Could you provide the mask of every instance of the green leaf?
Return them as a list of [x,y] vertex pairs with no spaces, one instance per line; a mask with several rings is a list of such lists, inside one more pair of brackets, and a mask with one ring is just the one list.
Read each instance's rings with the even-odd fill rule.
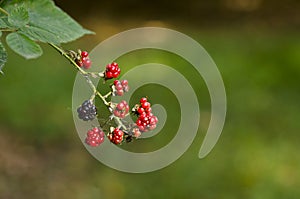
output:
[[29,23],[24,27],[22,27],[19,31],[33,40],[38,41],[58,44],[61,43],[66,43],[77,39],[86,34],[92,34],[93,32],[85,29],[67,14],[54,4],[53,0],[30,0],[26,1],[22,1],[21,3],[18,1],[12,1],[4,6],[8,11],[12,11],[15,7],[21,4],[28,10],[29,19]]
[[0,73],[4,74],[3,73],[2,70],[4,66],[7,61],[7,54],[6,50],[1,42],[0,43]]
[[22,56],[27,59],[31,59],[36,58],[42,55],[42,50],[40,46],[26,36],[22,34],[14,32],[7,35],[6,40],[7,43],[10,48],[18,54]]
[[28,27],[24,27],[20,29],[20,32],[27,36],[33,40],[34,40],[47,43],[52,43],[59,44],[61,41],[58,35],[52,33],[47,30],[42,29],[38,27],[30,26]]
[[8,22],[13,26],[19,28],[25,26],[29,21],[29,17],[27,9],[23,6],[25,5],[20,5],[11,11],[9,16],[8,17]]

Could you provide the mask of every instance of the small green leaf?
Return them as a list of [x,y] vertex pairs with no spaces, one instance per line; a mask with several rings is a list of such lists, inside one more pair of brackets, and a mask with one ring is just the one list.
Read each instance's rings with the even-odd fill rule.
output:
[[16,27],[19,28],[25,26],[28,22],[29,24],[29,17],[27,9],[23,6],[25,5],[19,5],[19,6],[12,10],[9,16],[8,17],[8,21],[11,25]]
[[31,59],[36,58],[42,55],[42,50],[40,46],[26,36],[22,34],[14,32],[7,35],[6,40],[7,43],[10,48],[18,54],[22,56],[27,59]]
[[2,69],[4,66],[7,60],[7,54],[6,50],[1,42],[0,43],[0,73],[3,74]]

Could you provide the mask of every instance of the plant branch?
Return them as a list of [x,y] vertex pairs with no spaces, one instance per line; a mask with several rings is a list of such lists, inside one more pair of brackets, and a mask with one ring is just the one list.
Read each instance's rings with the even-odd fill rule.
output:
[[121,127],[122,128],[125,130],[127,130],[126,126],[125,126],[119,117],[114,117],[115,120],[119,128]]
[[71,58],[63,49],[56,45],[52,43],[49,43],[50,47],[51,46],[59,52],[73,64],[71,65],[73,65],[79,70],[82,75],[87,75],[88,73],[79,67],[75,61],[73,61],[75,60]]
[[[68,60],[70,61],[72,65],[73,65],[78,69],[80,73],[86,80],[89,86],[92,90],[93,94],[90,99],[90,100],[94,100],[97,95],[102,101],[108,109],[111,113],[111,111],[113,108],[112,104],[106,100],[108,97],[112,95],[112,91],[108,92],[107,94],[103,95],[99,92],[94,84],[90,78],[91,77],[96,78],[94,77],[104,77],[100,75],[101,73],[90,73],[85,71],[81,68],[80,68],[72,57],[64,50],[60,47],[52,43],[49,43],[50,47],[51,46],[60,53]],[[114,118],[118,128],[123,128],[121,129],[127,130],[127,128],[119,117],[114,117],[116,116],[112,115],[112,118]]]
[[85,76],[87,82],[93,91],[93,93],[94,93],[92,98],[94,98],[96,95],[100,97],[100,98],[107,107],[110,107],[110,103],[106,101],[105,97],[98,91],[93,83],[87,75],[84,75],[84,78]]
[[49,43],[50,47],[51,46],[60,53],[68,60],[72,63],[71,64],[75,66],[83,76],[86,80],[93,92],[93,96],[91,98],[92,101],[94,99],[96,95],[100,97],[100,98],[103,102],[108,108],[110,107],[110,103],[106,101],[107,96],[109,93],[104,96],[99,92],[91,80],[88,75],[92,75],[93,78],[94,73],[89,73],[85,71],[77,65],[77,64],[72,57],[69,56],[68,53],[64,52],[66,51],[64,50],[58,46],[52,43]]

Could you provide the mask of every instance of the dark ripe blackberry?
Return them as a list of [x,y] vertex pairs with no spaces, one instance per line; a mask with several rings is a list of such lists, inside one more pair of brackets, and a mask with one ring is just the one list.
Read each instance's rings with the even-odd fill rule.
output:
[[89,100],[87,100],[83,102],[81,106],[77,109],[78,115],[79,118],[85,121],[93,120],[96,116],[97,115],[97,111],[95,105]]

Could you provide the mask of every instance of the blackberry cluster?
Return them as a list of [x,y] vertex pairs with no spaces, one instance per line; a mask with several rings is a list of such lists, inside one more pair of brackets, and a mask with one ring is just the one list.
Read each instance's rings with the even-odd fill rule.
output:
[[105,138],[104,132],[100,129],[96,127],[94,128],[89,130],[87,133],[85,141],[86,143],[87,144],[93,147],[97,147],[98,146],[102,143],[104,142],[104,136]]
[[128,114],[129,110],[129,106],[125,100],[123,100],[119,103],[118,103],[114,111],[115,112],[113,112],[116,117],[123,118]]
[[114,63],[109,64],[106,66],[105,75],[105,79],[109,79],[116,78],[119,76],[121,71],[117,63],[116,62],[112,62]]
[[151,104],[148,102],[147,98],[143,97],[145,98],[141,98],[140,103],[140,105],[138,105],[136,111],[135,111],[138,116],[138,118],[136,122],[136,124],[141,132],[146,132],[150,130],[154,130],[158,121],[158,118],[152,114]]
[[95,119],[95,118],[97,114],[97,110],[95,106],[90,100],[87,100],[83,102],[81,106],[77,109],[78,115],[79,118],[85,121],[87,121]]
[[111,142],[117,145],[122,143],[124,134],[124,132],[118,128],[115,128],[112,133],[109,134],[108,137]]
[[124,92],[128,92],[129,90],[128,82],[127,80],[123,80],[119,81],[120,80],[115,80],[114,83],[114,89],[115,87],[114,95],[121,96],[123,96]]

